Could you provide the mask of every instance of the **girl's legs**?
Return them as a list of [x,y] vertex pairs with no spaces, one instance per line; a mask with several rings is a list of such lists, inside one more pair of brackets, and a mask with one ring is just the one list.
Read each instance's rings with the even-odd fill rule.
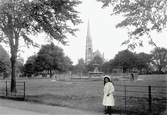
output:
[[111,113],[111,106],[105,106],[105,114],[109,114],[110,115]]
[[108,106],[108,113],[111,114],[111,106]]
[[107,110],[107,106],[105,106],[105,111],[104,109],[105,113]]
[[105,114],[108,114],[109,113],[108,108],[108,106],[105,106]]

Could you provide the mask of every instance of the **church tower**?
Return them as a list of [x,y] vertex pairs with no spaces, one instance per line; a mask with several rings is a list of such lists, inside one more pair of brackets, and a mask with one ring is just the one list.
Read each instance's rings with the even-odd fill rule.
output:
[[88,21],[87,31],[86,42],[86,47],[85,58],[85,62],[87,66],[92,60],[93,58],[93,52],[92,39],[90,33],[89,20]]

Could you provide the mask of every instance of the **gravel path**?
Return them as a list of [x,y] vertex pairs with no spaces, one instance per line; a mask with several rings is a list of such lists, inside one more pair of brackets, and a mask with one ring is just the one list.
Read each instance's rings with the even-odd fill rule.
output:
[[0,106],[0,115],[46,115],[48,114],[44,114],[36,112],[29,111],[17,109],[15,108],[6,107]]
[[[0,99],[0,115],[104,115],[104,113],[98,113],[90,111],[86,111],[78,110],[71,108],[62,107],[56,106],[45,105],[33,103],[25,102],[21,101],[17,101],[4,99]],[[115,115],[117,114],[113,114],[111,115]]]

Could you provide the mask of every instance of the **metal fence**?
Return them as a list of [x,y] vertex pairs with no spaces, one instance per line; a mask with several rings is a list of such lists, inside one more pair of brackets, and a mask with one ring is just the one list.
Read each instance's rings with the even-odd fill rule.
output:
[[12,84],[8,81],[4,81],[0,82],[0,97],[5,98],[21,99],[23,99],[24,101],[25,97],[25,82],[16,82],[16,88],[14,92],[11,92],[10,89],[11,85],[9,84]]
[[[158,115],[166,109],[167,103],[167,87],[163,86],[150,86],[124,85],[120,85],[114,84],[116,90],[114,96],[115,96],[116,106],[114,107],[115,111],[118,111],[118,114],[121,110],[122,112],[123,113],[128,113],[136,115]],[[101,78],[89,78],[82,76],[68,75],[62,74],[64,75],[58,75],[56,79],[56,80],[61,81],[100,81],[103,79]]]
[[115,107],[116,110],[123,110],[124,113],[135,113],[135,115],[138,114],[147,115],[151,113],[153,115],[157,115],[162,112],[166,109],[167,101],[167,87],[159,86],[144,86],[120,85],[114,85],[116,90],[115,93],[115,97],[117,105]]

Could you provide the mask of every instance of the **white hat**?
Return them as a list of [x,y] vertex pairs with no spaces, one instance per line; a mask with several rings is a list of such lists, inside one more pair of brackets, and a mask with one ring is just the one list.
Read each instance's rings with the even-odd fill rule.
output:
[[103,75],[103,81],[105,78],[109,78],[110,82],[111,81],[111,77],[109,75],[105,75],[104,77]]

